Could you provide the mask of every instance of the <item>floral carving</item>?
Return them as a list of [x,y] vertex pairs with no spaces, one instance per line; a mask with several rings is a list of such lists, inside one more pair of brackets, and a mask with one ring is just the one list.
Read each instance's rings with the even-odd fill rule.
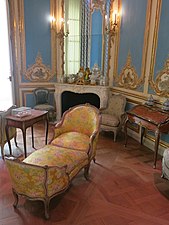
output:
[[137,87],[138,77],[138,76],[134,67],[135,66],[132,66],[131,58],[131,54],[129,52],[126,63],[120,74],[118,84],[122,87],[134,89]]
[[26,79],[29,79],[27,80],[38,82],[36,81],[41,81],[41,82],[50,80],[53,76],[49,66],[44,65],[42,62],[42,58],[40,54],[38,54],[35,61],[36,61],[36,63],[28,67],[28,69],[26,71],[25,75]]
[[162,69],[157,75],[157,77],[155,81],[156,87],[157,94],[158,92],[161,95],[169,96],[169,57],[166,61],[163,71]]

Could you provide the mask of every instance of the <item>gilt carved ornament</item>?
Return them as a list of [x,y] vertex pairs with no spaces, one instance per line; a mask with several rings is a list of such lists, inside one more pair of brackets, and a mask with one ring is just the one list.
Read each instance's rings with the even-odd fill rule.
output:
[[32,65],[28,67],[28,69],[26,71],[25,75],[26,79],[30,80],[31,81],[37,82],[41,81],[39,82],[44,82],[48,81],[53,77],[52,72],[49,66],[44,65],[42,62],[42,58],[40,54],[38,54],[35,61],[36,61],[35,64]]

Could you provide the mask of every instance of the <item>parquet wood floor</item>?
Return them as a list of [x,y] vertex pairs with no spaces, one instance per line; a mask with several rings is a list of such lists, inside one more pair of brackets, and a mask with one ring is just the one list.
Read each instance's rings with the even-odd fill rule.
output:
[[[145,147],[141,145],[133,139],[129,138],[127,148],[124,147],[124,139],[123,134],[118,138],[115,144],[111,133],[102,133],[99,138],[99,142],[97,151],[96,164],[92,162],[90,172],[90,181],[85,180],[82,172],[74,179],[68,191],[60,196],[53,199],[50,205],[50,218],[48,221],[44,219],[44,208],[42,203],[37,201],[35,202],[28,201],[23,198],[20,199],[18,209],[13,209],[13,196],[11,190],[11,185],[4,161],[0,159],[0,225],[53,225],[169,225],[169,200],[160,193],[155,182],[155,176],[158,180],[157,182],[160,186],[161,162],[160,156],[157,165],[157,169],[152,169],[153,161],[153,153]],[[44,145],[44,131],[39,123],[35,131],[35,146],[38,148]],[[14,151],[14,155],[19,155],[23,152],[22,136],[19,130],[18,135],[18,149],[12,144]],[[28,129],[27,142],[29,152],[34,151],[31,147],[31,139],[30,132]],[[6,143],[5,150],[8,154],[8,145]],[[166,184],[169,190],[169,184],[166,180]]]

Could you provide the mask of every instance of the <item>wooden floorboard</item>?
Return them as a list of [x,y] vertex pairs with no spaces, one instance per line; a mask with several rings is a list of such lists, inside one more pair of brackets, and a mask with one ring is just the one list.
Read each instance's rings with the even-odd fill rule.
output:
[[[169,225],[169,181],[161,178],[161,156],[157,162],[157,168],[153,170],[153,152],[129,137],[127,148],[124,147],[124,134],[119,135],[115,144],[113,141],[113,135],[110,133],[100,133],[97,152],[96,163],[92,162],[90,170],[90,181],[85,180],[82,172],[74,179],[69,189],[63,195],[53,198],[50,205],[50,220],[44,220],[44,210],[43,203],[39,201],[30,201],[20,198],[19,205],[16,211],[12,205],[14,200],[11,190],[11,184],[4,161],[0,158],[0,225],[45,225],[49,224],[66,225]],[[35,128],[35,144],[36,148],[42,147],[45,141],[44,134],[44,129],[41,124],[37,124]],[[13,154],[19,156],[23,154],[23,148],[22,135],[19,130],[17,139],[19,148],[15,147],[12,140]],[[28,128],[27,137],[27,147],[29,155],[34,150],[31,146],[31,138],[30,131]],[[5,148],[6,155],[8,153],[8,146],[6,143]],[[49,137],[53,136],[50,128]]]

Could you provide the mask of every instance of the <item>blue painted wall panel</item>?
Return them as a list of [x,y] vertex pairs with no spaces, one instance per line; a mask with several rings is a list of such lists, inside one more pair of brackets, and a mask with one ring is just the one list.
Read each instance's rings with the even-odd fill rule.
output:
[[92,23],[91,40],[91,47],[90,64],[90,68],[94,68],[93,67],[96,62],[101,70],[102,64],[102,16],[100,10],[95,10],[92,15]]
[[42,56],[43,62],[43,63],[47,65],[51,65],[51,56],[50,35],[50,24],[49,20],[50,10],[50,1],[42,0],[25,0],[24,3],[25,24],[26,45],[26,65],[28,66],[34,64],[38,52],[40,52]]
[[144,34],[146,18],[147,0],[122,0],[122,14],[121,21],[120,42],[119,54],[118,69],[118,74],[120,73],[126,63],[127,56],[130,51],[132,59],[132,64],[135,68],[138,75],[140,76],[141,72],[142,59],[142,55],[144,40]]
[[167,0],[163,0],[162,3],[161,15],[160,22],[158,37],[158,43],[156,55],[155,68],[154,72],[154,76],[156,76],[159,71],[163,69],[165,61],[166,61],[169,56],[169,35],[168,37],[169,31],[169,12],[168,14],[169,6],[169,1]]

